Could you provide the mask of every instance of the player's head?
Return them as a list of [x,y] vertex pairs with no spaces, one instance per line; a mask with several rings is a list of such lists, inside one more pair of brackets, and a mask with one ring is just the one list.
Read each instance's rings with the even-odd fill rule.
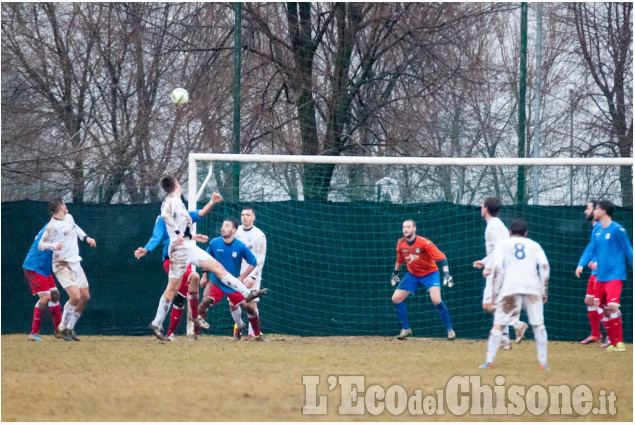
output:
[[527,236],[528,232],[527,228],[527,224],[524,219],[520,218],[519,218],[512,221],[509,227],[510,235],[515,236]]
[[416,223],[413,219],[408,219],[403,222],[402,226],[402,230],[403,234],[406,239],[412,239],[416,234]]
[[237,220],[233,218],[226,218],[223,222],[221,229],[221,236],[224,238],[232,238],[235,234],[239,225]]
[[242,209],[241,214],[241,218],[242,224],[245,229],[249,229],[254,226],[253,225],[254,222],[256,218],[256,215],[254,207],[250,205],[251,206],[246,206]]
[[65,202],[60,198],[55,198],[51,200],[50,200],[48,204],[48,210],[51,215],[57,214],[57,213],[61,211],[65,213],[65,214],[69,211],[66,209]]
[[497,197],[487,197],[483,202],[481,210],[481,216],[484,217],[488,214],[492,217],[497,217],[501,204],[502,206],[502,201]]
[[594,210],[598,203],[598,201],[596,200],[589,200],[585,209],[584,213],[588,221],[593,221],[594,219]]
[[612,202],[608,200],[600,200],[596,205],[594,212],[595,220],[600,220],[603,216],[607,216],[612,217],[613,209],[614,207]]
[[173,193],[176,189],[180,187],[175,177],[171,175],[165,175],[161,180],[161,186],[166,193],[168,194]]

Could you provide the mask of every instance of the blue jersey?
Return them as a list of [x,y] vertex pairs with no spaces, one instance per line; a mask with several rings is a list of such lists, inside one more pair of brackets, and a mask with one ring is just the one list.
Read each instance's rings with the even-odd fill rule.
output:
[[593,236],[591,240],[591,255],[597,262],[597,281],[604,282],[615,280],[626,280],[626,271],[624,257],[626,257],[631,265],[633,265],[633,252],[631,243],[625,230],[621,225],[616,222],[611,222],[611,224],[603,229],[601,225],[594,228]]
[[[168,253],[169,244],[170,240],[166,225],[164,221],[160,215],[156,218],[152,236],[146,244],[144,248],[151,251],[157,247],[160,242],[163,242],[163,260],[169,258]],[[200,210],[195,211],[190,211],[189,214],[192,219],[192,222],[195,223],[200,220],[199,212]]]
[[52,274],[52,263],[53,251],[43,251],[38,249],[38,244],[40,241],[48,224],[48,223],[37,234],[31,247],[23,263],[22,267],[27,270],[33,271],[44,276],[48,276]]
[[[221,236],[213,239],[207,249],[207,252],[219,262],[232,276],[237,277],[240,275],[241,263],[243,259],[249,264],[255,267],[257,264],[257,260],[255,256],[247,246],[241,241],[235,238],[231,244],[226,244]],[[224,293],[232,293],[236,291],[224,285],[216,275],[212,273],[208,273],[211,277],[212,282],[218,286]]]
[[[589,242],[578,262],[578,266],[582,267],[586,267],[592,260],[595,262],[595,260],[592,256],[591,249],[591,242]],[[594,232],[595,232],[597,227],[602,225],[597,221],[593,226],[591,234],[591,239],[593,239]],[[597,275],[597,270],[591,270],[591,275]]]

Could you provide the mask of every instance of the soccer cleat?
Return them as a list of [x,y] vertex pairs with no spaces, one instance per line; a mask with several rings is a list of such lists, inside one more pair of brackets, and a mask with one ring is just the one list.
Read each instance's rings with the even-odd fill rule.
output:
[[539,369],[543,371],[549,371],[550,369],[550,368],[546,362],[545,364],[543,364],[539,365]]
[[400,340],[405,340],[408,336],[412,335],[412,333],[411,329],[402,329],[400,333],[396,338]]
[[249,334],[246,339],[246,341],[254,341],[254,335],[250,334]]
[[156,326],[151,322],[149,325],[149,328],[158,339],[162,341],[166,341],[168,340],[163,333],[163,331],[160,327]]
[[174,342],[178,341],[177,340],[177,339],[174,333],[171,333],[167,338],[167,340]]
[[37,342],[41,342],[44,340],[37,334],[29,334],[29,340],[32,341]]
[[198,340],[198,336],[195,334],[191,334],[187,336],[187,340],[190,341],[196,341]]
[[447,331],[448,339],[449,340],[454,340],[456,338],[456,334],[454,330],[452,329],[451,329]]
[[253,338],[254,341],[257,342],[269,342],[269,340],[265,335],[261,333]]
[[500,347],[499,347],[501,350],[508,351],[512,349],[512,345],[508,342],[507,343],[501,342]]
[[623,342],[619,342],[615,345],[612,345],[607,348],[607,352],[625,352],[626,350],[625,345]]
[[245,302],[250,302],[259,297],[268,293],[268,288],[263,288],[263,289],[251,291],[245,298]]
[[70,333],[71,339],[77,342],[81,341],[80,340],[77,335],[74,329],[68,329],[69,333]]
[[601,339],[600,337],[590,336],[585,339],[579,342],[582,344],[586,345],[591,344],[596,342],[601,341]]
[[70,329],[64,329],[60,331],[61,335],[61,338],[65,341],[72,341],[73,339],[70,332]]
[[480,369],[484,369],[489,370],[493,369],[493,364],[491,363],[486,362],[477,367]]
[[209,323],[200,315],[198,315],[196,319],[196,323],[203,329],[209,329],[210,327]]
[[608,336],[603,340],[605,341],[601,344],[600,348],[609,348],[607,347],[611,346],[610,338]]
[[518,328],[514,328],[516,336],[515,343],[518,344],[521,342],[524,337],[525,333],[528,328],[528,324],[524,322],[520,322],[521,324]]
[[239,328],[237,324],[234,324],[233,335],[233,340],[235,341],[239,341],[241,338],[243,329],[245,328],[245,324],[243,323],[244,324],[240,327]]

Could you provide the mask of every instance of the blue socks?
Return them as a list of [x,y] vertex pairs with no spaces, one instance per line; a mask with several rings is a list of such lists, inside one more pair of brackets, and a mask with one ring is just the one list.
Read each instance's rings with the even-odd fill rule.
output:
[[443,301],[440,302],[440,303],[435,306],[437,310],[439,316],[446,327],[447,330],[453,329],[450,320],[449,312],[446,305],[445,305]]
[[[407,310],[405,305],[403,301],[402,302],[394,304],[396,313],[398,317],[398,318],[402,323],[402,328],[405,329],[410,329],[410,327],[407,314]],[[449,317],[448,315],[448,319],[449,321]]]

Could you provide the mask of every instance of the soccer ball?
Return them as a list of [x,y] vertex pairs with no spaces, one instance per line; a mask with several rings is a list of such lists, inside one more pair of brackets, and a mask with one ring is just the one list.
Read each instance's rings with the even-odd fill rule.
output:
[[189,100],[189,96],[188,91],[182,88],[175,88],[171,93],[170,97],[172,101],[175,105],[182,105],[188,102]]

